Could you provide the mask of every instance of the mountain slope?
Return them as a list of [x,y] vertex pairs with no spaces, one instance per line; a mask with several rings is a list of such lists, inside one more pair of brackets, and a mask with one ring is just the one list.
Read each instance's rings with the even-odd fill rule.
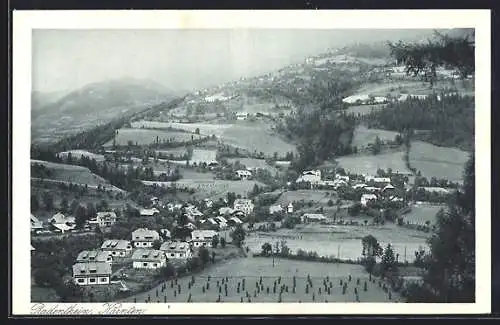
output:
[[150,106],[169,100],[174,97],[173,92],[154,82],[147,80],[127,79],[111,80],[90,84],[71,92],[55,101],[46,105],[36,108],[37,100],[44,99],[38,94],[34,95],[32,114],[32,141],[38,142],[52,141],[64,136],[76,133],[90,127],[107,122],[117,117],[134,113],[145,109]]

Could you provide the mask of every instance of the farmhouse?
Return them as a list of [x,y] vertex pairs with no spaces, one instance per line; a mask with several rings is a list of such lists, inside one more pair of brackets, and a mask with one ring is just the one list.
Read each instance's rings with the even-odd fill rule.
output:
[[159,199],[157,197],[153,197],[150,199],[152,206],[154,206],[158,205],[159,201]]
[[89,262],[87,263],[77,263],[73,265],[73,276],[74,282],[78,285],[106,285],[110,283],[110,277],[112,273],[111,266],[109,263],[103,262]]
[[135,248],[136,247],[152,247],[154,241],[158,240],[160,239],[159,234],[158,232],[154,230],[150,230],[146,228],[140,228],[132,232],[132,240]]
[[211,247],[213,238],[219,234],[216,231],[212,230],[194,230],[191,234],[192,240],[194,247],[199,247],[204,246]]
[[288,203],[290,204],[287,206],[287,213],[292,213],[294,212],[294,208],[292,203]]
[[160,234],[162,238],[166,239],[170,239],[171,237],[171,233],[169,229],[160,229]]
[[114,212],[97,212],[97,213],[96,217],[89,219],[88,223],[89,225],[93,225],[100,228],[104,228],[109,227],[116,223],[117,219],[116,213]]
[[83,250],[85,251],[80,252],[77,257],[76,260],[77,263],[96,262],[105,262],[111,264],[112,264],[113,260],[112,259],[112,255],[110,252],[93,250],[91,251]]
[[349,182],[350,180],[349,176],[345,175],[344,177],[344,175],[336,174],[335,177],[336,180],[342,180],[346,182]]
[[373,200],[377,200],[377,196],[374,194],[363,194],[361,198],[361,204],[364,206],[366,206],[368,202]]
[[235,225],[242,224],[243,224],[243,220],[242,222],[238,217],[231,217],[228,221],[229,224],[233,226]]
[[145,217],[149,217],[153,216],[158,215],[160,211],[156,208],[151,208],[153,209],[141,209],[140,212],[140,216]]
[[101,249],[102,251],[112,253],[110,254],[114,257],[126,257],[130,255],[132,251],[132,245],[130,241],[124,240],[107,240],[102,244]]
[[254,205],[250,199],[237,199],[234,201],[233,208],[235,210],[240,211],[247,215],[252,213],[254,209]]
[[58,213],[53,216],[53,217],[49,219],[49,221],[54,230],[64,233],[64,232],[72,230],[76,227],[75,218],[71,216],[70,217],[66,217],[63,213]]
[[211,208],[213,205],[213,201],[207,198],[205,199],[204,200],[205,205],[207,208]]
[[160,250],[148,249],[137,249],[133,254],[131,258],[132,262],[133,268],[140,269],[157,269],[166,266],[166,257],[164,252]]
[[188,243],[184,242],[166,242],[161,245],[160,250],[164,252],[168,260],[176,259],[185,260],[192,258],[192,252],[190,247]]
[[320,183],[321,181],[321,171],[319,170],[312,170],[310,171],[304,171],[301,176],[297,177],[296,183],[307,182],[308,182],[312,185],[316,185]]
[[234,173],[236,173],[236,176],[243,180],[246,180],[252,177],[252,173],[248,170],[238,170]]
[[283,211],[283,209],[281,205],[271,205],[269,208],[269,214],[271,214],[278,213]]
[[31,231],[34,232],[38,230],[42,230],[44,227],[43,228],[43,223],[37,218],[32,214],[31,215]]
[[219,208],[219,214],[222,215],[229,215],[233,213],[233,209],[229,207],[223,207]]
[[194,221],[195,220],[198,218],[203,216],[203,213],[198,210],[198,208],[193,205],[190,205],[185,208],[185,213],[188,217],[189,218]]
[[390,192],[396,189],[395,188],[395,187],[390,184],[387,185],[380,191],[385,192]]
[[236,113],[236,119],[239,120],[247,120],[249,116],[250,115],[246,112],[240,112]]
[[326,220],[326,217],[322,214],[307,213],[302,216],[301,217],[301,221],[305,223],[310,222],[318,222]]

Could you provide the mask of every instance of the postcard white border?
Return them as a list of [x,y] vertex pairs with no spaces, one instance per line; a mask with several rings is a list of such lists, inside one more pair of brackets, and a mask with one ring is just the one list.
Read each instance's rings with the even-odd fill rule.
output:
[[[24,11],[14,10],[13,15],[13,156],[12,172],[13,208],[12,228],[14,232],[12,250],[13,261],[12,270],[12,314],[31,314],[30,291],[30,241],[28,216],[30,212],[28,201],[30,181],[30,137],[31,59],[31,29],[170,29],[187,28],[191,29],[214,28],[347,29],[475,28],[476,34],[476,205],[477,212],[476,243],[477,276],[476,281],[476,303],[470,304],[344,303],[268,303],[236,304],[222,303],[123,304],[123,307],[132,306],[143,309],[145,314],[163,314],[167,315],[184,314],[450,314],[491,313],[491,240],[490,181],[491,177],[490,154],[490,90],[491,86],[490,27],[490,10],[361,10],[225,11],[204,11],[200,10],[182,11],[139,11],[135,10],[97,11]],[[89,313],[101,314],[105,308],[100,304],[80,303],[76,307],[88,309]],[[64,308],[71,314],[71,304],[45,304],[47,308],[53,307]]]

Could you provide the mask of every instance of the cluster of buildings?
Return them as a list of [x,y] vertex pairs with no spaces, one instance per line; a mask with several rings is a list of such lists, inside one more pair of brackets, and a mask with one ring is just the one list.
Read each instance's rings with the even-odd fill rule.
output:
[[[215,236],[218,236],[218,232],[211,230],[194,230],[186,241],[172,241],[169,232],[162,235],[157,231],[145,228],[140,228],[135,230],[131,234],[131,240],[125,240],[111,239],[105,240],[99,249],[91,250],[86,250],[79,253],[73,266],[73,277],[76,284],[81,285],[91,285],[110,284],[112,275],[112,265],[118,261],[122,263],[129,261],[134,269],[155,270],[166,266],[168,260],[184,262],[193,257],[194,248],[207,247],[212,247],[212,242]],[[156,241],[162,242],[158,250],[153,247]]]
[[348,185],[350,180],[348,176],[341,175],[336,173],[334,180],[322,180],[322,174],[320,170],[306,170],[297,178],[296,183],[309,183],[311,188],[324,187],[331,187],[334,189],[338,189],[339,187]]
[[[77,230],[76,229],[76,220],[74,216],[67,216],[62,213],[58,212],[49,219],[45,224],[32,214],[31,215],[31,232],[36,234],[49,233],[65,233]],[[90,230],[98,228],[102,230],[108,229],[117,222],[117,217],[116,212],[97,212],[95,216],[86,221],[83,230]]]

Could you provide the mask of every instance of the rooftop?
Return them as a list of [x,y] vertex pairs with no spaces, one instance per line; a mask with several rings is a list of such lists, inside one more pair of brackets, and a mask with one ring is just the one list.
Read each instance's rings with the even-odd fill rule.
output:
[[133,254],[131,258],[133,259],[131,260],[141,260],[154,261],[158,261],[162,260],[165,256],[163,251],[159,250],[149,249],[137,249]]
[[109,263],[103,262],[92,262],[88,263],[77,263],[73,265],[73,275],[76,276],[81,275],[79,276],[94,275],[111,275],[112,271],[111,270],[111,266]]

